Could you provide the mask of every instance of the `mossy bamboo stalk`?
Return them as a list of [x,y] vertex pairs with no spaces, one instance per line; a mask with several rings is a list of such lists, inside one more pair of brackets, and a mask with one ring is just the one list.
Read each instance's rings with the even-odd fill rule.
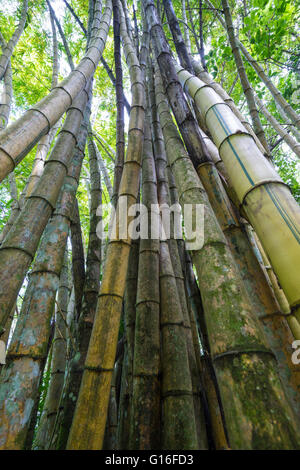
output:
[[[224,414],[222,408],[218,386],[213,368],[211,362],[208,339],[200,293],[193,269],[191,258],[185,249],[185,258],[186,270],[185,268],[187,292],[189,300],[189,306],[190,316],[195,318],[191,322],[196,355],[198,366],[203,378],[203,384],[209,412],[209,421],[214,445],[217,450],[224,450],[229,448],[224,422]],[[197,327],[198,322],[200,326],[202,354],[200,350],[199,337],[199,331]]]
[[116,153],[114,174],[113,189],[112,204],[116,207],[118,192],[122,174],[124,162],[125,145],[124,126],[124,104],[123,81],[123,77],[121,55],[120,32],[120,23],[118,6],[116,0],[113,0],[113,15],[114,37],[114,55],[116,79],[116,105],[117,109],[116,126]]
[[161,314],[162,360],[162,440],[161,444],[162,448],[171,450],[182,449],[186,450],[199,448],[193,396],[193,389],[190,371],[185,328],[181,305],[167,241],[161,241],[160,246],[160,292]]
[[[52,352],[52,344],[54,336],[54,322],[51,322],[51,329],[47,347],[47,351],[44,359],[42,362],[41,368],[40,379],[38,387],[38,393],[35,400],[35,403],[32,410],[30,422],[28,429],[24,446],[24,450],[31,450],[33,446],[33,442],[38,418],[39,404],[41,397],[40,391],[44,377],[44,373],[50,375],[50,371]],[[46,366],[47,366],[47,370],[45,371]],[[54,314],[54,308],[53,311]]]
[[130,448],[142,450],[160,449],[160,382],[159,378],[160,368],[160,315],[159,292],[159,239],[151,239],[151,204],[157,204],[157,185],[150,127],[150,114],[148,109],[145,120],[144,133],[144,142],[142,162],[142,187],[143,203],[147,208],[149,239],[142,238],[140,242],[136,310],[133,368],[133,390],[130,420]]
[[287,187],[267,160],[263,158],[250,135],[212,88],[179,67],[176,67],[180,81],[194,99],[197,106],[205,112],[207,125],[230,177],[241,206],[251,224],[254,228],[272,264],[274,270],[293,310],[297,309],[300,303],[300,273],[298,267],[300,260],[300,209]]
[[50,323],[61,271],[75,195],[78,183],[83,155],[83,148],[77,147],[54,213],[44,232],[31,274],[18,320],[7,355],[7,365],[2,378],[0,387],[1,429],[1,446],[5,449],[22,449],[24,445],[40,377],[41,371],[47,352],[47,348],[50,332]]
[[0,294],[0,325],[5,324],[6,319],[13,306],[29,266],[35,254],[41,236],[49,218],[55,207],[74,149],[88,96],[84,89],[69,109],[64,123],[50,157],[47,161],[44,171],[34,191],[27,200],[19,217],[0,248],[1,283]]
[[132,241],[129,258],[124,297],[124,316],[125,328],[126,348],[125,359],[123,363],[122,380],[122,385],[119,412],[118,437],[118,449],[124,450],[129,448],[129,439],[131,415],[132,397],[133,371],[134,343],[136,314],[136,299],[139,256],[139,246],[140,240],[138,239]]
[[88,141],[91,191],[89,240],[87,253],[85,277],[83,289],[82,305],[77,327],[77,350],[75,355],[70,362],[68,374],[68,381],[64,391],[63,404],[62,402],[63,411],[57,443],[60,450],[65,448],[74,413],[79,391],[91,333],[95,314],[100,283],[101,259],[101,241],[98,237],[96,231],[98,220],[97,209],[102,201],[101,182],[94,142],[92,138],[91,126],[89,126],[89,139]]
[[[124,293],[130,246],[130,238],[121,239],[117,220],[117,232],[116,237],[111,239],[108,245],[107,254],[93,329],[79,395],[67,446],[68,449],[98,449],[102,447],[109,399],[111,379],[114,365],[122,304],[122,300]],[[119,3],[121,26],[121,34],[126,60],[128,64],[132,87],[132,103],[130,116],[128,144],[122,177],[119,192],[119,199],[116,212],[117,218],[120,208],[120,197],[126,195],[126,212],[129,207],[136,202],[139,186],[140,165],[143,143],[144,112],[144,85],[140,66],[126,28],[124,14]],[[98,402],[101,396],[101,403]]]
[[[209,416],[205,418],[208,421],[214,444],[217,449],[228,449],[229,447],[224,426],[223,415],[219,398],[218,388],[213,370],[211,366],[211,360],[209,356],[209,345],[202,304],[200,292],[195,276],[190,256],[181,240],[177,240],[185,281],[187,297],[189,301],[189,310],[193,340],[198,368],[203,378],[204,395],[207,401],[209,412]],[[178,193],[173,174],[169,165],[167,165],[168,175],[168,179],[171,197],[171,204],[178,203]],[[202,356],[199,350],[200,348],[198,331],[195,321],[199,323],[201,335],[201,344],[203,351]]]
[[55,317],[55,330],[52,348],[51,366],[50,379],[42,415],[40,419],[35,441],[35,448],[42,450],[53,448],[53,434],[55,423],[60,413],[59,405],[64,382],[64,377],[66,365],[66,324],[67,308],[70,290],[68,274],[68,256],[66,251],[64,257],[64,263],[61,270],[60,279],[60,283],[57,296],[57,305]]
[[2,50],[2,54],[0,57],[0,80],[2,79],[5,73],[7,66],[12,54],[15,47],[20,37],[24,30],[27,14],[28,4],[28,0],[23,0],[19,24],[18,25],[10,39]]
[[[200,396],[202,386],[199,374],[194,347],[186,296],[184,280],[178,248],[178,240],[174,239],[174,223],[171,214],[170,233],[170,239],[168,239],[169,250],[181,306],[185,330],[190,371],[191,375],[196,424],[198,437],[198,444],[199,448],[207,448],[206,433],[203,412]],[[151,109],[153,145],[154,149],[156,171],[157,175],[158,199],[160,206],[166,205],[170,207],[171,203],[166,172],[167,162],[161,128],[157,115],[152,68],[148,67],[148,78]]]
[[196,169],[199,176],[207,193],[214,212],[222,230],[226,238],[255,311],[263,326],[270,345],[276,356],[279,366],[280,376],[290,399],[293,400],[293,405],[296,409],[299,402],[299,397],[297,398],[298,388],[296,375],[292,373],[291,369],[295,369],[291,362],[291,338],[288,327],[277,302],[257,259],[254,254],[245,232],[242,228],[228,198],[220,179],[216,176],[216,169],[210,164],[203,164]]
[[13,170],[18,163],[22,160],[43,135],[47,133],[49,130],[68,108],[73,106],[75,99],[79,94],[87,85],[97,66],[103,51],[105,44],[111,19],[112,7],[111,0],[107,0],[105,11],[100,22],[99,17],[101,13],[97,6],[99,2],[96,0],[93,33],[86,54],[74,71],[71,72],[69,76],[60,83],[42,100],[29,110],[22,116],[0,133],[0,181]]
[[[200,292],[193,269],[191,257],[188,253],[182,240],[177,240],[185,282],[186,290],[188,301],[193,340],[198,368],[203,380],[204,396],[207,402],[209,414],[206,418],[209,428],[207,433],[211,432],[214,444],[217,449],[225,449],[229,448],[225,431],[221,406],[219,399],[218,388],[213,370],[210,365],[209,346]],[[172,204],[179,203],[178,198],[178,193],[173,174],[169,165],[167,163],[168,179]],[[200,353],[199,334],[199,330],[201,334],[201,340],[202,354]],[[196,327],[196,323],[200,325],[200,330]]]
[[[166,146],[167,156],[173,172],[178,189],[180,204],[189,203],[204,203],[205,225],[203,248],[192,252],[193,260],[197,270],[211,354],[219,386],[229,440],[230,447],[234,449],[285,448],[296,448],[300,445],[295,418],[286,398],[276,369],[277,365],[250,305],[248,298],[222,231],[216,220],[202,186],[179,137],[178,132],[172,120],[159,80],[156,86],[158,109]],[[276,426],[272,418],[274,411],[277,417]],[[266,396],[268,397],[269,408],[265,407]]]

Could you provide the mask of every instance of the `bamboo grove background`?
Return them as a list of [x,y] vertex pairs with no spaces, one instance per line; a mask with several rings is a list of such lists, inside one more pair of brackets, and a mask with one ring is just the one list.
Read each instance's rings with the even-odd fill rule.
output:
[[[1,229],[0,240],[0,448],[7,449],[298,449],[300,445],[299,401],[300,365],[293,361],[293,341],[300,340],[300,256],[299,161],[300,153],[298,4],[289,1],[145,0],[34,1],[2,2],[0,13],[0,178]],[[204,247],[188,252],[184,239],[123,239],[117,216],[117,235],[107,242],[98,238],[99,204],[108,202],[124,211],[140,200],[148,209],[153,204],[202,204],[204,208]],[[127,207],[120,205],[126,195]]]

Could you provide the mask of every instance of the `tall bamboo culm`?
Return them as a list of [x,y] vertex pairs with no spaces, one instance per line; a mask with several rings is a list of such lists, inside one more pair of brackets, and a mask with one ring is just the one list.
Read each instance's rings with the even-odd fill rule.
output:
[[300,208],[287,187],[271,165],[263,156],[253,140],[244,127],[216,92],[199,79],[177,65],[176,68],[182,85],[195,101],[196,105],[205,116],[207,126],[218,149],[239,200],[240,205],[256,232],[271,262],[275,272],[290,304],[292,311],[298,316],[300,297],[300,273],[298,267],[300,263]]
[[71,72],[69,76],[60,83],[43,99],[13,123],[0,133],[0,182],[9,173],[13,170],[34,146],[44,134],[48,132],[68,108],[73,106],[74,100],[87,85],[90,79],[97,67],[105,45],[112,14],[112,5],[111,0],[107,0],[104,13],[101,19],[101,6],[99,0],[96,0],[95,7],[95,16],[91,39],[86,54],[74,71]]
[[[116,237],[109,241],[94,325],[90,342],[78,400],[67,445],[67,449],[98,449],[102,447],[104,435],[109,398],[111,381],[114,365],[122,304],[130,249],[130,238],[121,238],[118,216],[119,210],[124,211],[136,202],[139,188],[139,181],[143,143],[143,135],[145,108],[145,92],[141,69],[133,46],[127,32],[123,10],[118,2],[121,24],[121,34],[125,56],[128,64],[132,86],[132,103],[130,115],[128,138],[128,144],[122,177],[120,184],[118,204],[116,210]],[[126,197],[126,203],[123,209],[121,200],[125,201],[124,196]]]
[[[276,370],[276,363],[253,311],[227,244],[210,206],[205,192],[185,150],[168,110],[168,106],[159,81],[157,81],[156,88],[158,110],[164,136],[168,160],[173,172],[178,189],[180,204],[189,203],[204,203],[205,224],[204,243],[202,249],[192,252],[193,260],[197,270],[212,359],[220,390],[229,440],[230,448],[291,448],[299,446],[299,438],[295,418],[287,401]],[[280,422],[272,426],[272,415],[275,409]],[[270,407],[266,410],[264,393],[267,393]]]

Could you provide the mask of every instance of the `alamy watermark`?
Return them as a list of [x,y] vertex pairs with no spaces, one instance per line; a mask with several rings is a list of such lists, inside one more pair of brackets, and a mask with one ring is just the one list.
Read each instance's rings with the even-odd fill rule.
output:
[[99,206],[97,210],[97,214],[100,218],[96,231],[98,237],[102,240],[109,239],[110,241],[121,239],[142,239],[167,240],[171,238],[178,239],[184,238],[188,250],[198,250],[202,248],[204,240],[204,205],[200,204],[183,204],[183,211],[180,205],[176,203],[170,206],[167,204],[152,204],[148,207],[142,203],[130,204],[128,196],[120,196],[118,202],[117,210],[110,204],[104,204]]

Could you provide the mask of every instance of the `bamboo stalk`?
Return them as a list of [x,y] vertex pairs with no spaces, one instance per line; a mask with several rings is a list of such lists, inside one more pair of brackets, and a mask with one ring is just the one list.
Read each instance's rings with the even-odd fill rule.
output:
[[71,72],[69,76],[60,83],[42,100],[12,124],[0,133],[0,181],[15,168],[44,134],[46,134],[68,108],[74,106],[74,100],[87,85],[97,66],[104,48],[111,18],[112,9],[111,0],[107,0],[106,7],[99,26],[96,26],[102,11],[97,8],[98,0],[96,0],[95,14],[93,32],[86,54],[74,71]]
[[202,81],[180,68],[176,67],[180,81],[194,99],[197,106],[205,113],[207,125],[211,132],[214,141],[218,149],[241,205],[248,219],[254,228],[271,262],[276,274],[292,308],[297,308],[300,302],[300,273],[298,267],[300,260],[300,209],[290,192],[271,165],[262,156],[251,137],[230,110],[212,88],[205,85]]
[[192,73],[193,73],[193,69],[188,51],[184,41],[176,15],[174,10],[173,5],[171,0],[163,0],[163,3],[169,25],[173,38],[176,49],[181,65]]
[[84,90],[69,109],[63,126],[37,186],[25,204],[22,211],[15,224],[2,244],[0,250],[1,281],[0,296],[0,324],[3,325],[13,306],[29,266],[35,254],[40,238],[57,201],[67,170],[74,149],[88,96],[86,91]]
[[47,348],[50,332],[50,323],[63,260],[70,223],[70,219],[76,191],[78,184],[83,153],[83,149],[79,147],[75,151],[73,161],[65,180],[56,209],[51,220],[46,227],[32,270],[22,307],[7,355],[7,366],[4,371],[0,385],[1,447],[5,449],[22,449],[24,445],[42,368],[47,352]]
[[191,44],[189,32],[189,29],[187,25],[186,6],[185,0],[182,0],[181,2],[182,14],[184,30],[184,39],[187,49],[188,53],[191,54]]
[[64,377],[66,365],[66,327],[64,319],[61,315],[66,315],[70,289],[68,277],[68,255],[66,250],[64,257],[64,262],[61,270],[60,279],[60,283],[58,291],[58,304],[55,316],[55,330],[52,348],[51,369],[50,379],[42,415],[40,419],[35,441],[35,448],[40,450],[52,448],[54,443],[53,434],[55,423],[60,413],[59,404],[64,382]]
[[[210,348],[215,371],[218,381],[228,434],[230,447],[234,449],[285,448],[296,448],[300,445],[295,418],[285,396],[276,369],[276,363],[250,305],[249,300],[222,232],[216,220],[202,186],[179,137],[178,132],[169,113],[164,94],[157,77],[157,96],[158,110],[165,141],[167,156],[178,187],[180,204],[189,203],[204,203],[205,225],[203,248],[192,252],[193,260],[197,270],[201,293]],[[275,411],[277,419],[275,424],[272,417]],[[265,407],[266,395],[268,399],[269,407]]]
[[151,239],[151,204],[157,204],[157,185],[152,147],[149,110],[148,110],[145,117],[144,136],[144,144],[142,162],[142,185],[143,203],[147,208],[149,238],[140,240],[137,291],[133,368],[133,393],[130,420],[130,448],[142,450],[160,448],[160,382],[159,378],[160,370],[160,314],[159,291],[159,239]]
[[124,316],[125,328],[126,348],[125,361],[123,362],[122,379],[119,413],[118,434],[118,449],[124,450],[129,448],[129,439],[131,415],[132,399],[133,369],[134,346],[136,311],[136,298],[139,255],[139,239],[132,241],[129,258],[124,297]]
[[262,101],[262,100],[259,99],[257,95],[255,95],[255,99],[258,105],[258,109],[265,117],[275,130],[283,139],[295,154],[300,158],[300,143],[296,141],[276,119],[267,109]]
[[[180,301],[184,324],[187,346],[189,365],[191,375],[194,406],[199,448],[207,448],[207,443],[203,412],[200,396],[202,390],[202,386],[196,359],[196,352],[194,348],[190,319],[188,311],[184,280],[178,246],[179,240],[174,239],[174,222],[171,215],[170,232],[170,239],[168,239],[169,252],[172,263],[177,288]],[[171,206],[170,196],[166,174],[167,160],[165,152],[163,137],[157,114],[152,68],[149,67],[148,74],[149,91],[151,104],[152,130],[158,190],[158,200],[161,207],[165,205]]]
[[57,440],[57,446],[60,450],[65,448],[75,409],[78,396],[91,333],[93,325],[100,283],[101,261],[101,241],[98,237],[96,231],[98,220],[97,210],[102,201],[101,181],[96,157],[95,144],[92,139],[92,134],[91,127],[89,124],[89,138],[88,142],[91,191],[90,219],[89,238],[86,262],[86,268],[83,289],[82,304],[77,326],[77,347],[76,352],[69,365],[68,381],[64,391],[62,403],[63,410],[58,439]]
[[110,177],[106,167],[105,163],[99,150],[97,146],[95,144],[95,150],[100,170],[101,175],[103,175],[104,180],[108,193],[110,200],[112,200],[113,194],[113,187],[111,183]]
[[6,127],[8,123],[11,106],[11,102],[13,93],[12,82],[12,72],[11,63],[9,59],[5,72],[3,80],[3,84],[4,86],[3,91],[0,97],[0,131]]
[[73,212],[71,222],[71,233],[72,255],[72,270],[74,287],[75,305],[76,314],[75,315],[76,319],[78,319],[81,311],[82,300],[84,283],[85,281],[85,259],[80,220],[80,216],[79,212],[78,201],[76,197],[74,204]]
[[[215,91],[224,101],[230,108],[235,115],[241,122],[254,139],[258,147],[262,153],[266,156],[266,151],[265,149],[256,135],[251,126],[244,116],[239,110],[235,104],[233,100],[229,95],[222,87],[219,83],[214,81],[212,77],[208,72],[204,70],[196,60],[192,59],[192,63],[196,76],[206,84],[211,86]],[[206,126],[205,121],[203,126]]]
[[[191,259],[187,251],[185,251],[186,275],[187,294],[189,299],[190,313],[191,317],[194,317],[194,321],[191,321],[192,329],[197,361],[199,369],[203,377],[203,382],[209,413],[208,420],[210,424],[213,441],[214,445],[217,450],[228,450],[229,448],[224,422],[224,414],[222,408],[218,386],[212,364],[209,349],[209,345],[200,293],[193,269]],[[200,325],[202,353],[200,352],[199,333],[197,327],[197,320]]]
[[23,33],[27,16],[28,0],[22,0],[22,6],[19,24],[18,25],[9,41],[2,50],[2,54],[0,57],[0,80],[2,79],[5,73],[7,66],[12,54],[15,47],[22,33]]
[[[68,449],[98,449],[102,447],[109,399],[111,379],[114,365],[122,304],[130,249],[130,238],[124,239],[119,238],[118,219],[117,220],[117,234],[115,239],[111,239],[108,245],[107,254],[93,329],[79,395],[67,446]],[[139,185],[140,164],[143,142],[144,112],[144,83],[138,60],[126,29],[124,14],[119,3],[121,26],[121,32],[126,60],[128,64],[132,86],[132,103],[130,116],[128,144],[126,156],[119,192],[119,201],[117,205],[116,214],[118,218],[121,196],[127,196],[126,209],[136,202]],[[101,396],[101,403],[98,402]]]
[[162,448],[174,450],[179,449],[195,449],[199,448],[193,397],[193,390],[190,371],[185,328],[183,315],[170,255],[168,244],[165,240],[160,242],[160,292],[161,314],[162,358]]
[[123,169],[125,148],[124,123],[124,104],[123,81],[123,77],[121,56],[120,33],[120,24],[118,6],[116,0],[113,0],[113,15],[114,37],[114,55],[116,79],[116,105],[117,109],[116,128],[116,154],[114,174],[112,203],[115,207],[116,205],[120,183]]

